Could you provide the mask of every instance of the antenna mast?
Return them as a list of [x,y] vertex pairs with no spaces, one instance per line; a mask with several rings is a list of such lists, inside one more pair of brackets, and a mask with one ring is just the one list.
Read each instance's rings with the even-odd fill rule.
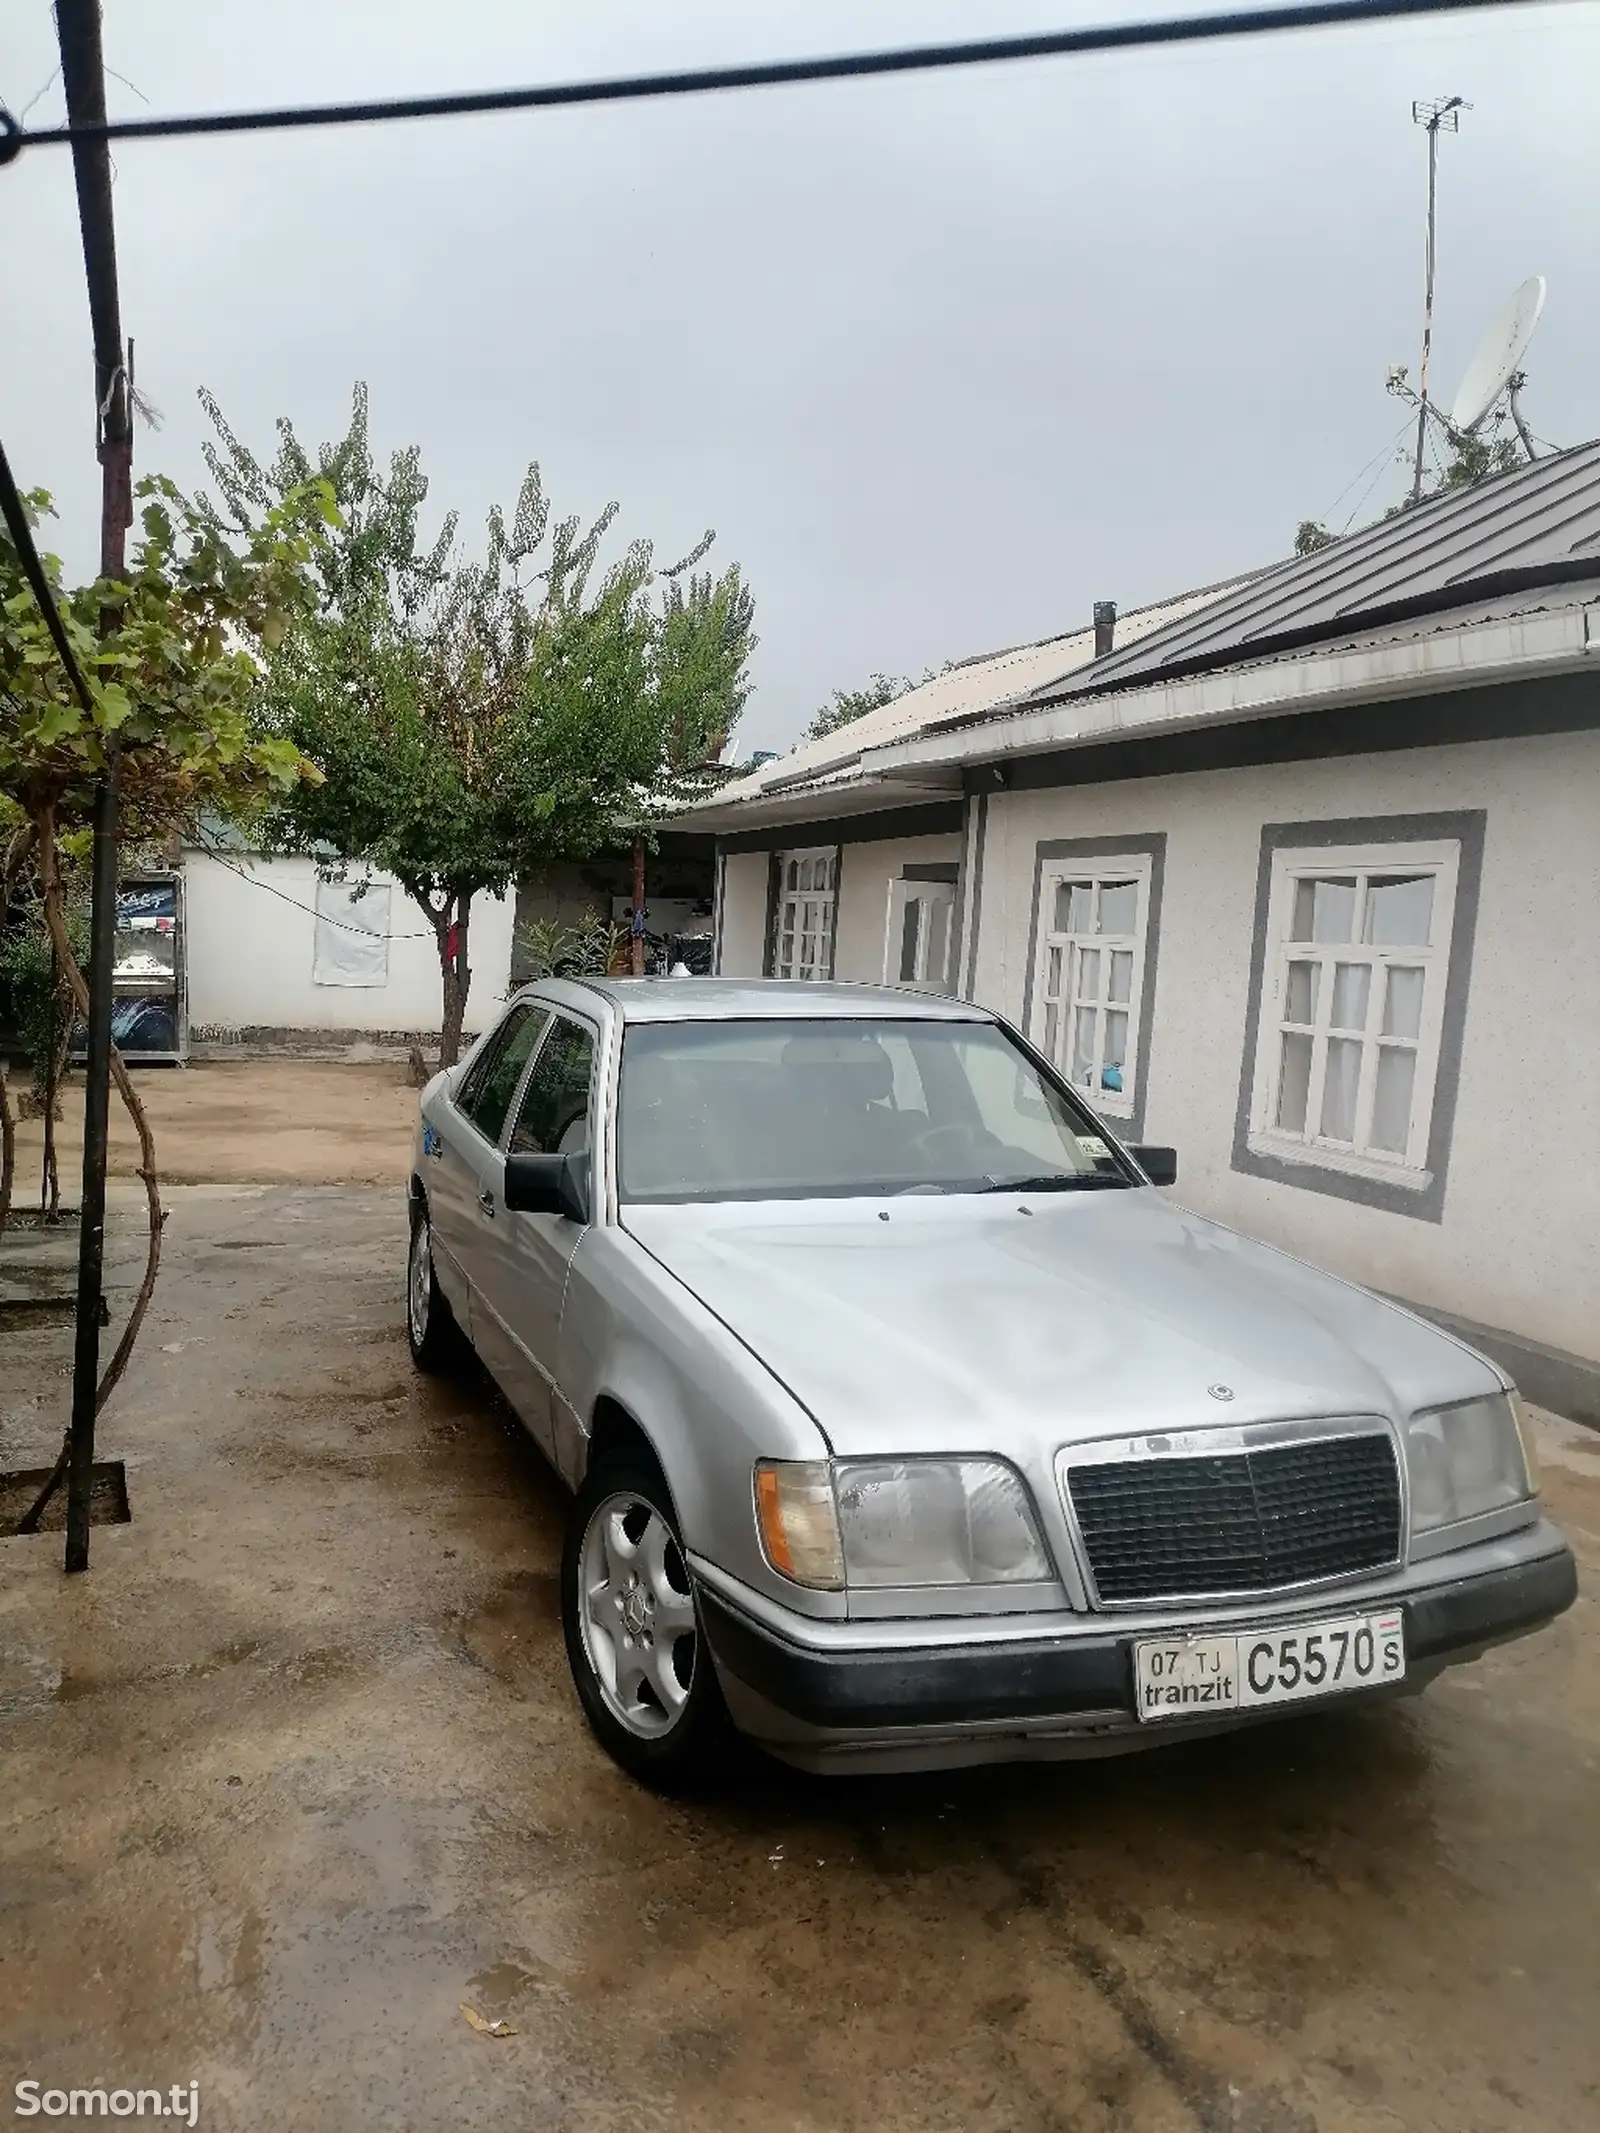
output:
[[1421,498],[1429,398],[1429,375],[1435,292],[1437,175],[1438,141],[1440,130],[1459,131],[1459,112],[1472,107],[1459,96],[1448,99],[1412,102],[1413,122],[1425,128],[1428,146],[1428,174],[1424,320],[1419,382],[1418,420],[1411,501],[1416,504]]

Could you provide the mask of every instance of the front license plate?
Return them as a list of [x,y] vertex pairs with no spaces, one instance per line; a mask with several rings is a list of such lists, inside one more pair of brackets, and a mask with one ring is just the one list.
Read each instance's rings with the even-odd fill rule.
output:
[[1134,1646],[1137,1711],[1141,1721],[1203,1716],[1213,1711],[1289,1702],[1396,1682],[1405,1674],[1403,1613],[1399,1609],[1379,1614],[1345,1616],[1282,1628],[1137,1641]]

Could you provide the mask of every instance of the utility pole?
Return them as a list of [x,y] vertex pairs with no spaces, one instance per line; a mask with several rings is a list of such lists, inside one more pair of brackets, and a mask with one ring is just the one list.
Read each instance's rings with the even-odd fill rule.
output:
[[[70,1437],[65,1568],[69,1573],[87,1570],[102,1305],[113,973],[118,863],[118,743],[110,734],[94,813],[89,1007],[76,1323]],[[94,346],[97,453],[102,469],[101,577],[118,581],[125,577],[125,540],[132,518],[132,400],[121,325],[109,145],[101,138],[73,141],[72,150]],[[57,0],[56,15],[68,120],[75,127],[106,123],[100,0]]]
[[1429,399],[1429,375],[1435,291],[1437,167],[1440,130],[1459,131],[1459,112],[1472,108],[1461,97],[1412,103],[1413,122],[1424,127],[1427,135],[1428,172],[1424,318],[1419,383],[1418,418],[1411,502],[1416,504],[1421,499]]

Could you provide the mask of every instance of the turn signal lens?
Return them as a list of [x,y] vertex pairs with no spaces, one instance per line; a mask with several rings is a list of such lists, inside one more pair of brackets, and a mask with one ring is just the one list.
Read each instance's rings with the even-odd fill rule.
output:
[[764,1552],[773,1568],[797,1583],[823,1590],[842,1590],[844,1585],[844,1564],[830,1468],[825,1462],[760,1462],[755,1469],[755,1493],[758,1524]]

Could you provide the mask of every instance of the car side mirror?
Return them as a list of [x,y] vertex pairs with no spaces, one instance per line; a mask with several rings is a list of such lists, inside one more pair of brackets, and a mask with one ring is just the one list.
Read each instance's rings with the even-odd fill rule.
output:
[[590,1221],[588,1154],[513,1153],[506,1157],[502,1201],[509,1211],[555,1215],[584,1226]]
[[1132,1145],[1128,1151],[1144,1173],[1149,1183],[1154,1186],[1163,1187],[1175,1185],[1178,1177],[1178,1157],[1175,1148],[1151,1145]]

